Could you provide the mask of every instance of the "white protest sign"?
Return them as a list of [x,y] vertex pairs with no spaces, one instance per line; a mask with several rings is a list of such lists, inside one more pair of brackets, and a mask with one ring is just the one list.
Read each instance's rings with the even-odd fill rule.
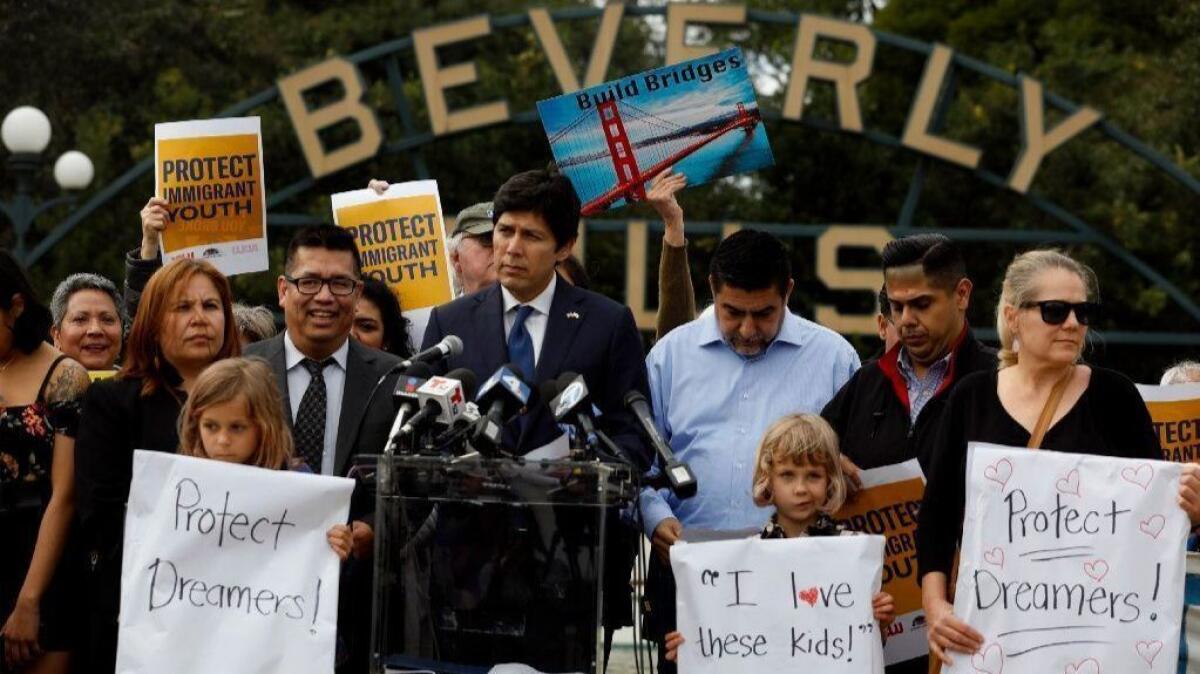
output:
[[671,562],[677,586],[677,628],[686,640],[679,650],[679,671],[687,673],[750,673],[794,671],[855,674],[882,674],[884,663],[879,625],[873,618],[872,598],[880,589],[884,538],[858,535],[764,540],[756,538],[698,543],[679,543],[671,547]]
[[1175,672],[1180,630],[1187,518],[1177,504],[1181,466],[1171,463],[1062,453],[971,443],[968,450],[964,530],[955,599],[955,614],[984,635],[985,645],[972,657],[958,656],[944,672],[978,674],[1054,673],[1081,674]]
[[334,665],[340,562],[325,538],[329,528],[347,520],[353,480],[238,465],[205,459],[138,450],[135,454],[125,528],[117,666],[117,674],[158,674],[162,672],[333,673]]
[[161,235],[163,263],[181,258],[205,259],[227,276],[267,270],[269,265],[267,248],[265,190],[260,117],[246,117],[164,123],[155,125],[155,194],[167,202],[166,226]]

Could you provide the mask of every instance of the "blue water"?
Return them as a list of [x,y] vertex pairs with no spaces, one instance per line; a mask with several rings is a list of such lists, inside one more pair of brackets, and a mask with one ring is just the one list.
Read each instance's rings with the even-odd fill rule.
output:
[[[764,125],[760,122],[754,129],[748,142],[743,131],[737,130],[725,134],[675,165],[675,172],[687,175],[689,187],[709,182],[725,176],[748,172],[771,166],[774,161]],[[566,168],[565,172],[578,190],[581,201],[585,203],[615,186],[616,180],[611,161],[607,156],[601,159],[585,162]],[[623,206],[625,201],[618,201],[611,208]],[[643,170],[651,167],[639,162],[639,168]]]

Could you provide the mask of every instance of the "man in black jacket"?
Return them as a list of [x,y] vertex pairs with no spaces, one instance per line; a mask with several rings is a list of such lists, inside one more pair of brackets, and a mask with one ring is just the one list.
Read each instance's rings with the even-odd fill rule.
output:
[[[843,455],[855,464],[849,472],[900,463],[916,457],[927,472],[931,445],[943,409],[954,385],[969,373],[997,367],[995,352],[978,341],[965,321],[972,287],[960,249],[950,238],[937,234],[923,234],[893,240],[882,251],[885,286],[891,320],[901,340],[881,357],[862,366],[821,412],[839,435]],[[888,666],[888,674],[914,674],[928,671],[925,657]]]

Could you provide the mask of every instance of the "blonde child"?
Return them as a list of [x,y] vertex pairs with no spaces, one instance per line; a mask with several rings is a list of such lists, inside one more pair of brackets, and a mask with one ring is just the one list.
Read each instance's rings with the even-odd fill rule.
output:
[[[293,459],[293,439],[283,415],[283,403],[271,370],[265,361],[255,358],[230,358],[213,363],[197,377],[180,416],[180,454],[272,469],[289,469],[310,472],[306,465]],[[338,524],[329,529],[327,536],[328,543],[341,560],[347,560],[351,549],[351,528],[345,524]]]
[[[760,507],[775,506],[775,512],[759,534],[763,539],[790,538],[809,536],[855,535],[836,524],[832,517],[845,501],[847,489],[842,469],[836,434],[826,421],[819,416],[807,414],[792,414],[779,419],[768,428],[757,449],[752,489],[753,501]],[[880,592],[873,597],[874,618],[880,622],[882,634],[895,618],[894,600],[888,593]],[[675,661],[679,647],[685,642],[681,632],[673,631],[665,639],[668,660]]]

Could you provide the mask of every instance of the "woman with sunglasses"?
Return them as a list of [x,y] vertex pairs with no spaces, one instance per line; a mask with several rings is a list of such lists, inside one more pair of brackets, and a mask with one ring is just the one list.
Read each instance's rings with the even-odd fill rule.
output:
[[[983,636],[955,616],[949,593],[949,579],[962,532],[965,498],[967,443],[974,441],[1028,447],[1044,410],[1054,410],[1040,442],[1033,446],[1055,451],[1143,459],[1161,459],[1158,440],[1146,408],[1131,380],[1114,371],[1081,363],[1081,357],[1087,334],[1097,317],[1099,290],[1093,270],[1059,251],[1037,250],[1018,255],[1007,268],[997,311],[997,328],[1001,345],[998,370],[965,376],[950,398],[927,468],[928,482],[917,529],[917,549],[930,654],[948,664],[955,654],[972,654],[983,644]],[[1200,518],[1200,468],[1188,466],[1181,483],[1180,503],[1195,524]]]

